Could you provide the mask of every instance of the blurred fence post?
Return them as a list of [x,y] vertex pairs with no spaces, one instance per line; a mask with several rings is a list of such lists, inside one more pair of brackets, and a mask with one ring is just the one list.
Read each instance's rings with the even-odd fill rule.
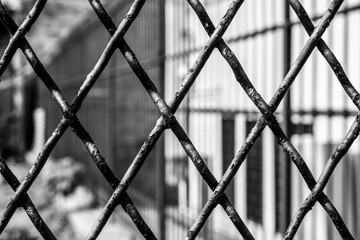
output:
[[[283,154],[280,156],[284,156],[280,160],[280,172],[282,177],[283,185],[282,192],[280,197],[283,208],[283,212],[281,216],[280,224],[282,231],[285,231],[287,227],[291,220],[291,162],[287,155]],[[290,20],[290,7],[288,1],[284,0],[284,40],[284,55],[283,57],[284,75],[286,75],[290,68],[291,64],[291,34],[292,26]],[[283,120],[283,131],[291,142],[292,131],[291,114],[291,89],[289,89],[287,94],[284,99]]]
[[[166,202],[165,187],[166,189],[165,176],[165,154],[165,149],[164,135],[159,140],[157,147],[157,160],[156,164],[157,172],[157,185],[156,198],[158,215],[159,233],[158,240],[165,240],[166,226],[166,217],[165,212]],[[159,90],[163,97],[164,96],[165,90],[164,86],[165,82],[164,80],[165,76],[165,0],[158,1],[160,11],[159,17],[160,39],[160,54],[159,52],[160,60],[160,73]]]

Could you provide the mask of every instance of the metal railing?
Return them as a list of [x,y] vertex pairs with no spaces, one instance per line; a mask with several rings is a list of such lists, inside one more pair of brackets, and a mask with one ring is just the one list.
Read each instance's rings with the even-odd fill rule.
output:
[[[127,192],[130,186],[165,130],[170,129],[176,137],[187,155],[192,161],[201,176],[213,192],[189,230],[183,235],[188,239],[195,239],[216,206],[220,204],[235,227],[244,239],[255,239],[252,234],[224,192],[231,182],[254,144],[266,126],[270,128],[281,147],[298,170],[311,192],[294,216],[282,239],[293,239],[306,215],[317,202],[323,207],[343,239],[354,239],[337,210],[323,191],[336,167],[359,134],[360,128],[360,118],[358,114],[344,139],[332,153],[321,175],[317,181],[297,149],[293,145],[275,117],[275,111],[284,98],[305,63],[315,48],[319,50],[333,70],[344,90],[358,109],[360,109],[360,95],[350,82],[341,65],[321,37],[338,11],[343,2],[342,0],[333,0],[315,28],[299,0],[289,0],[288,3],[309,35],[309,39],[287,73],[278,89],[268,104],[255,88],[234,53],[222,38],[244,1],[240,0],[232,1],[225,14],[216,27],[199,0],[188,0],[188,4],[192,7],[210,38],[183,80],[170,103],[166,102],[155,84],[150,78],[125,40],[124,36],[141,11],[142,7],[147,4],[145,0],[134,0],[127,14],[117,27],[112,21],[99,0],[88,0],[107,31],[112,36],[91,72],[89,73],[70,104],[65,98],[62,92],[35,53],[25,36],[42,12],[46,4],[46,0],[37,0],[25,20],[18,27],[0,3],[0,19],[13,36],[0,60],[0,76],[4,73],[18,48],[23,52],[28,62],[47,88],[62,112],[62,117],[29,171],[24,181],[20,183],[16,177],[8,167],[5,161],[1,161],[0,169],[3,176],[15,192],[1,217],[0,224],[0,234],[3,232],[17,208],[23,207],[36,228],[45,239],[57,239],[54,235],[36,209],[27,193],[39,175],[53,149],[66,131],[70,127],[82,142],[102,174],[114,191],[86,239],[96,239],[117,207],[121,205],[145,239],[157,239],[152,230],[140,214]],[[237,81],[261,114],[255,125],[219,182],[218,182],[183,128],[176,119],[175,115],[215,48],[217,48],[232,70]],[[77,116],[82,104],[117,49],[119,49],[153,102],[161,115],[121,180],[116,176],[103,157],[94,141]],[[164,239],[164,233],[160,231],[159,239]]]

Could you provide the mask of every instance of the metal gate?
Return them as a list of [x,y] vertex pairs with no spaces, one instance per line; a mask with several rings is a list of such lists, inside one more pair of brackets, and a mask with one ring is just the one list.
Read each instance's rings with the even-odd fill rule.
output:
[[[287,158],[282,159],[279,163],[285,165],[281,173],[286,176],[290,171],[290,164],[283,164],[287,161],[294,164],[311,192],[303,202],[283,234],[283,239],[293,239],[305,217],[318,201],[343,239],[354,239],[336,208],[324,191],[336,167],[344,157],[359,134],[359,114],[357,114],[345,136],[332,152],[318,180],[316,180],[308,165],[290,139],[291,131],[290,114],[290,100],[286,95],[313,51],[316,47],[327,61],[347,95],[359,110],[360,104],[360,95],[349,80],[341,65],[321,37],[337,13],[344,1],[333,0],[323,16],[312,19],[320,19],[315,27],[299,1],[290,0],[285,4],[286,22],[280,27],[284,29],[284,49],[289,48],[291,41],[289,32],[294,24],[291,22],[288,8],[291,7],[310,37],[291,66],[288,66],[291,56],[284,56],[284,67],[287,73],[268,104],[256,89],[236,56],[222,38],[244,2],[243,0],[233,0],[216,27],[210,18],[204,6],[197,0],[187,0],[189,5],[197,15],[205,31],[210,37],[197,56],[192,66],[185,75],[169,103],[163,99],[163,85],[157,86],[150,78],[125,40],[124,37],[144,6],[151,3],[144,0],[136,0],[132,2],[125,17],[116,27],[99,0],[89,0],[90,4],[111,37],[93,69],[88,75],[70,103],[64,96],[62,91],[36,55],[25,36],[42,12],[46,4],[46,0],[37,0],[25,20],[18,26],[0,3],[0,20],[13,36],[9,42],[0,61],[0,76],[3,75],[18,48],[22,50],[27,60],[50,93],[62,112],[62,116],[23,182],[20,182],[8,167],[5,161],[1,161],[1,173],[15,192],[3,213],[0,223],[0,233],[3,232],[17,208],[23,207],[36,228],[45,239],[56,239],[36,209],[27,193],[45,165],[50,154],[69,126],[83,143],[95,163],[106,180],[114,190],[101,215],[88,235],[87,239],[96,239],[117,207],[121,205],[145,239],[165,239],[165,213],[161,208],[165,206],[161,199],[158,205],[159,230],[156,236],[140,214],[127,192],[133,181],[166,130],[174,135],[206,184],[213,192],[210,197],[203,195],[205,200],[201,210],[187,232],[183,232],[183,238],[192,239],[197,237],[217,205],[221,206],[238,232],[246,239],[255,239],[253,235],[232,203],[233,196],[224,191],[231,188],[232,181],[247,156],[253,163],[257,158],[251,149],[267,125],[277,142],[286,154]],[[117,49],[121,51],[125,59],[157,108],[160,115],[153,128],[123,176],[116,176],[103,157],[94,141],[77,116],[82,104],[94,86]],[[261,116],[248,122],[245,127],[252,130],[235,156],[227,153],[221,156],[227,159],[226,170],[218,182],[214,176],[201,153],[192,142],[184,128],[175,117],[177,110],[192,110],[181,106],[190,106],[188,102],[183,102],[216,47],[230,67],[236,80],[256,107]],[[234,123],[230,115],[223,119],[223,131],[227,131],[226,136],[231,136]],[[281,126],[276,117],[276,109],[285,101]],[[160,17],[165,18],[165,1],[159,1]],[[291,189],[287,188],[277,200],[289,198]],[[247,170],[257,169],[257,165],[248,165]],[[223,138],[225,143],[235,145],[229,139]],[[301,122],[306,113],[298,113]],[[260,217],[257,213],[250,217],[256,219]],[[161,59],[161,64],[166,64],[166,59]],[[284,212],[285,219],[290,213]],[[165,186],[157,186],[164,191]],[[164,52],[159,53],[163,58]],[[166,177],[160,175],[161,180]],[[307,128],[303,123],[302,128]]]

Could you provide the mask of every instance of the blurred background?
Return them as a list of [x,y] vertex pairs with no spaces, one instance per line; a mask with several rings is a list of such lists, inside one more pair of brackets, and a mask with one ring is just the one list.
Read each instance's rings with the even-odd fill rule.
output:
[[[175,115],[216,178],[220,179],[260,116],[259,112],[237,82],[230,67],[215,48],[192,88]],[[298,150],[317,179],[332,153],[346,135],[358,111],[344,91],[322,55],[315,49],[294,83],[290,91],[275,113],[290,140]],[[158,111],[119,51],[117,51],[87,97],[77,115],[94,140],[109,165],[120,180],[154,126],[159,116]],[[50,227],[59,238],[83,239],[90,230],[105,203],[111,197],[112,189],[95,165],[82,143],[73,132],[67,131],[56,146],[38,179],[30,190],[29,195]],[[298,171],[286,157],[270,130],[266,128],[225,192],[256,239],[281,239],[293,215],[310,192]],[[153,150],[128,190],[130,196],[146,221],[159,239],[183,239],[202,208],[212,193],[171,131],[167,131]],[[285,0],[246,0],[223,37],[238,58],[251,81],[265,100],[269,102],[290,67],[307,41],[308,36]],[[193,10],[186,1],[172,0],[147,1],[125,38],[150,77],[169,103],[209,38]],[[70,103],[87,75],[95,65],[109,40],[110,36],[86,0],[50,0],[27,36],[29,42]],[[48,138],[55,129],[62,115],[48,90],[31,68],[19,50],[5,73],[1,76],[0,91],[0,146],[2,155],[20,180],[25,176]],[[346,0],[323,38],[338,58],[355,88],[359,90],[360,34],[360,0]],[[360,192],[359,163],[360,145],[357,139],[335,171],[325,191],[340,213],[355,238],[360,238]],[[294,239],[340,239],[339,234],[322,208],[317,204],[307,215]],[[199,239],[239,239],[240,235],[221,208],[217,206],[199,235]],[[108,239],[121,236],[125,239],[143,239],[120,206],[98,239]],[[0,239],[42,239],[20,208]],[[35,0],[1,0],[16,22],[20,24],[33,5]],[[126,14],[132,2],[128,0],[108,0],[102,2],[117,25]],[[203,4],[215,25],[220,21],[231,1],[203,0]],[[302,3],[315,24],[330,5],[329,0],[303,0]],[[0,206],[4,209],[13,193],[2,178]],[[0,24],[0,55],[5,50],[10,37],[5,27]]]

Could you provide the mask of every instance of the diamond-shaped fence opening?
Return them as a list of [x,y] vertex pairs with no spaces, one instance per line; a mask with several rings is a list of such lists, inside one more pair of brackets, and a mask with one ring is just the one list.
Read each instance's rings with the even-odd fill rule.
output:
[[[50,155],[69,154],[89,165],[88,180],[97,187],[106,188],[103,179],[112,193],[86,238],[97,239],[119,204],[145,239],[186,238],[211,239],[241,237],[245,239],[292,239],[297,235],[303,239],[314,238],[319,233],[329,238],[353,239],[359,232],[360,223],[356,208],[359,201],[357,191],[358,147],[353,144],[359,133],[359,94],[328,45],[338,40],[345,63],[356,62],[358,54],[351,50],[356,44],[349,37],[349,21],[356,21],[358,5],[338,0],[329,1],[327,7],[315,2],[310,4],[310,18],[299,1],[205,1],[191,0],[147,1],[143,0],[111,2],[104,6],[99,0],[88,0],[94,11],[83,19],[44,62],[39,59],[26,37],[43,13],[48,1],[36,0],[24,21],[18,26],[0,1],[0,20],[12,36],[6,45],[0,60],[0,77],[15,80],[27,71],[15,66],[15,52],[20,49],[33,70],[27,77],[38,84],[39,103],[47,113],[46,140],[23,181],[19,181],[5,161],[1,160],[0,172],[15,193],[4,208],[0,222],[0,234],[4,232],[17,209],[22,206],[43,239],[56,239],[54,232],[43,219],[37,205],[28,195],[30,188],[36,190],[38,176],[47,165]],[[17,89],[15,84],[9,80],[2,82],[2,91]],[[87,158],[77,145],[79,138],[87,151]],[[334,18],[336,28],[325,32]],[[98,169],[89,163],[89,154]],[[352,73],[356,78],[358,71],[352,69]],[[354,39],[360,34],[354,29]],[[25,87],[25,93],[34,92]],[[344,190],[342,184],[351,186]],[[339,203],[338,195],[344,195]],[[311,220],[303,219],[311,214]]]

